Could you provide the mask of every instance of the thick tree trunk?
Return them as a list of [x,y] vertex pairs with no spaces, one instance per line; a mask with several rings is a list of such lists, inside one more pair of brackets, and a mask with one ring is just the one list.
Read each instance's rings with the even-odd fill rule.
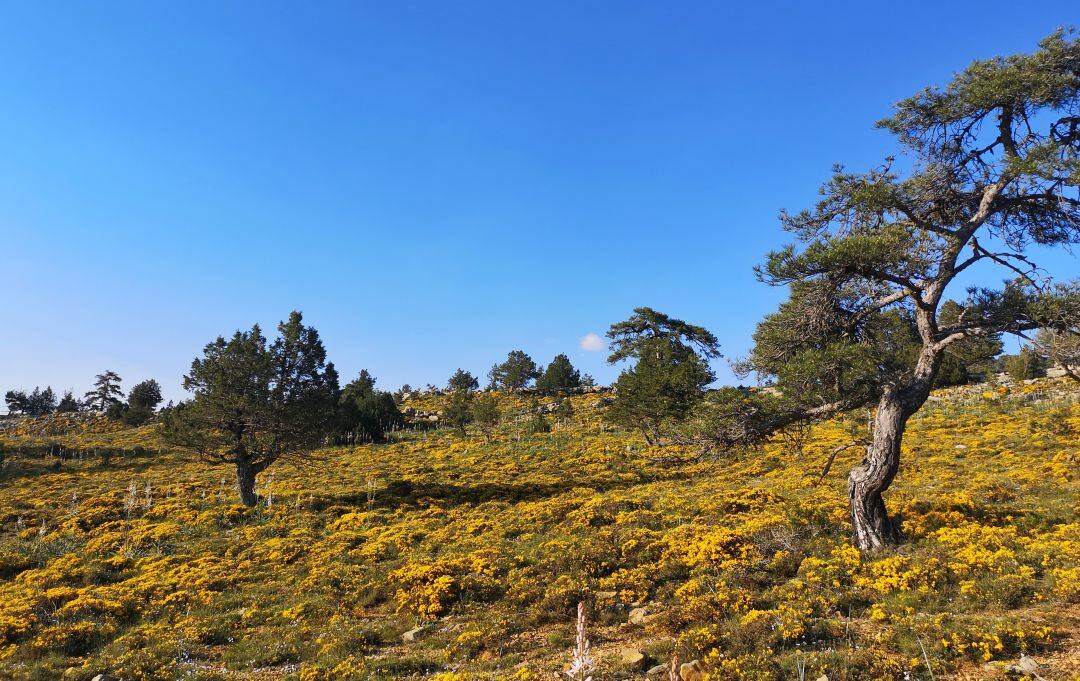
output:
[[246,506],[253,507],[257,505],[259,498],[255,490],[256,470],[250,461],[244,460],[238,460],[236,464],[237,483],[242,503]]
[[[928,340],[924,345],[910,379],[902,385],[887,385],[878,402],[873,424],[872,440],[863,462],[852,470],[848,477],[849,502],[856,546],[865,551],[876,551],[899,542],[901,529],[888,515],[882,495],[891,484],[899,469],[902,438],[908,418],[922,407],[928,397],[940,364],[941,351]],[[932,322],[924,318],[920,320],[920,327],[927,339],[932,339],[934,328]]]
[[895,388],[889,387],[879,401],[874,421],[873,438],[863,462],[852,470],[848,477],[849,502],[854,532],[854,544],[863,551],[876,551],[899,541],[899,530],[888,515],[882,495],[892,482],[899,468],[901,442],[908,415],[904,402]]

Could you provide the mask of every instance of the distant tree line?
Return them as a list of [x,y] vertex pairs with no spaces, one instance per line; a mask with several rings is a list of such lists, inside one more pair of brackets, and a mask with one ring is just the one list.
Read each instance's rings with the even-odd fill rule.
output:
[[135,385],[128,394],[127,399],[123,399],[120,376],[111,370],[95,376],[94,388],[85,394],[82,400],[77,399],[69,389],[58,401],[52,387],[41,388],[36,387],[28,393],[21,390],[8,390],[5,395],[5,401],[9,413],[30,416],[37,416],[58,413],[95,412],[132,425],[140,425],[152,419],[162,400],[160,383],[153,379],[145,380]]

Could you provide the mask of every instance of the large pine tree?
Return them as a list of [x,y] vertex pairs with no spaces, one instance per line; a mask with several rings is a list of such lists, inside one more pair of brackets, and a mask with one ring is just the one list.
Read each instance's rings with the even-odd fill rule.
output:
[[[950,352],[965,343],[1050,326],[1075,328],[1080,315],[1080,299],[1075,288],[1058,285],[1033,260],[1032,246],[1065,248],[1080,241],[1080,41],[1060,31],[1043,41],[1034,53],[974,62],[942,88],[928,88],[897,104],[892,115],[878,124],[895,135],[905,156],[862,174],[838,169],[822,189],[823,198],[811,209],[781,217],[796,243],[770,254],[758,273],[766,283],[790,286],[790,298],[760,324],[746,368],[776,387],[780,394],[723,391],[714,398],[703,430],[719,445],[754,440],[798,420],[822,417],[869,404],[876,408],[864,459],[847,477],[855,545],[870,551],[898,541],[899,531],[887,512],[883,496],[899,470],[902,440],[907,420],[924,405]],[[972,290],[957,310],[944,306],[945,295],[974,266],[998,271],[1009,280],[1001,288]]]

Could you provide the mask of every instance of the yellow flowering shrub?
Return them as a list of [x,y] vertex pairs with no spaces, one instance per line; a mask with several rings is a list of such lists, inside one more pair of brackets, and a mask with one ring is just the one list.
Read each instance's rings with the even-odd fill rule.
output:
[[[601,418],[603,394],[573,395],[574,417],[541,434],[528,433],[525,395],[498,395],[505,419],[489,439],[442,430],[407,431],[390,444],[328,448],[315,462],[279,464],[258,477],[259,493],[269,502],[252,509],[237,505],[233,470],[209,467],[161,446],[154,425],[134,429],[96,419],[31,420],[0,432],[10,463],[0,481],[0,678],[87,681],[104,669],[123,678],[296,678],[306,681],[391,678],[538,679],[566,669],[577,602],[587,603],[600,681],[613,678],[623,646],[647,649],[660,663],[675,651],[683,661],[697,659],[712,679],[790,679],[805,664],[808,678],[912,678],[926,675],[916,632],[938,676],[978,678],[983,664],[1030,653],[1048,661],[1047,678],[1069,678],[1051,665],[1080,643],[1080,488],[1077,461],[1080,407],[1070,383],[1050,381],[1022,387],[948,390],[910,421],[901,473],[886,498],[903,523],[904,545],[877,555],[862,555],[850,545],[844,473],[859,462],[858,448],[842,450],[822,483],[818,475],[833,449],[863,433],[867,414],[854,414],[767,442],[762,448],[709,459],[684,446],[646,447],[635,434],[611,429]],[[89,451],[110,447],[123,454],[55,462],[40,452],[48,444]],[[407,406],[438,412],[446,397],[421,394]],[[647,612],[643,626],[626,624],[631,609]]]

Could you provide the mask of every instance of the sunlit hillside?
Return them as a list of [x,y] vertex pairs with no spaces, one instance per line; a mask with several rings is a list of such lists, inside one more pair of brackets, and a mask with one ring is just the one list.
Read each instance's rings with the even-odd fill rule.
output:
[[[1080,678],[1080,394],[1063,381],[1011,388],[964,388],[938,395],[909,425],[904,464],[887,501],[902,518],[907,541],[897,551],[865,557],[850,546],[844,475],[859,457],[858,448],[843,449],[822,482],[818,479],[831,452],[865,424],[865,412],[723,458],[702,458],[690,448],[646,448],[637,436],[602,425],[602,394],[575,395],[570,419],[549,416],[551,433],[529,434],[526,398],[501,398],[505,419],[488,440],[478,430],[463,438],[450,430],[405,432],[393,444],[326,449],[313,462],[277,464],[258,478],[263,504],[252,510],[238,504],[232,471],[159,446],[154,425],[130,430],[108,422],[22,423],[0,432],[7,456],[0,479],[0,679],[84,679],[106,672],[122,679],[550,679],[569,665],[577,603],[586,602],[589,635],[601,667],[595,679],[664,678],[673,655],[714,679],[1004,678],[1026,653],[1046,679]],[[438,410],[439,397],[411,401],[416,409]]]

